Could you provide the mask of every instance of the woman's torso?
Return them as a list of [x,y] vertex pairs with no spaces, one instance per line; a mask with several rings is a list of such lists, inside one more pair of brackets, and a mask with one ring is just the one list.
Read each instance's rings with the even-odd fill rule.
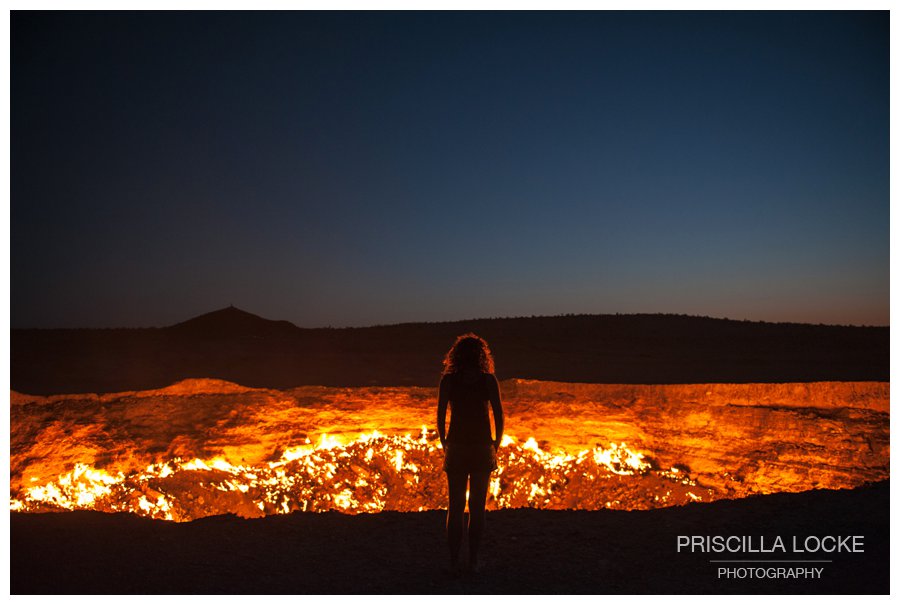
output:
[[448,389],[449,406],[451,414],[450,425],[447,437],[448,442],[457,443],[488,443],[492,442],[489,411],[489,394],[486,380],[488,375],[481,372],[463,372],[451,374],[445,378],[449,380]]

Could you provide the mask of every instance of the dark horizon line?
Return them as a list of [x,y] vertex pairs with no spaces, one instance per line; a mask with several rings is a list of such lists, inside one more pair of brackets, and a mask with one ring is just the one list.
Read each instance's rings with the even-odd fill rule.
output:
[[310,327],[299,326],[289,320],[279,319],[269,319],[230,304],[229,306],[206,312],[172,324],[163,326],[123,326],[101,327],[10,327],[11,331],[74,331],[97,330],[159,330],[172,328],[212,314],[233,309],[271,323],[286,323],[295,329],[306,330],[356,330],[405,326],[468,323],[484,321],[514,320],[521,319],[548,319],[578,317],[648,317],[652,316],[689,318],[731,322],[779,325],[802,325],[826,327],[862,328],[883,329],[891,325],[822,323],[791,321],[777,321],[746,319],[735,319],[727,317],[717,317],[684,313],[657,312],[653,313],[624,313],[620,312],[602,313],[564,313],[549,315],[525,315],[484,317],[453,320],[425,321],[413,321],[357,326],[334,326],[330,325]]

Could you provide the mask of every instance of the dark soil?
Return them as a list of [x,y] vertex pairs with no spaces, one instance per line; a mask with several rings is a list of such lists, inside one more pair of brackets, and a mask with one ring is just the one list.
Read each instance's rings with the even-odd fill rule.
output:
[[246,386],[283,389],[304,385],[345,386],[437,386],[443,357],[457,335],[472,330],[488,340],[497,359],[497,377],[553,381],[628,384],[667,384],[889,380],[889,327],[859,327],[755,322],[672,315],[583,315],[479,320],[338,329],[301,329],[287,322],[267,320],[231,307],[165,328],[106,330],[11,330],[11,389],[34,395],[142,390],[164,387],[186,378],[220,378]]
[[[130,515],[87,512],[11,515],[11,590],[12,594],[113,593],[365,594],[388,593],[616,594],[621,593],[889,593],[889,484],[884,482],[857,489],[780,494],[646,511],[570,511],[506,510],[488,513],[481,572],[474,576],[452,577],[446,573],[442,511],[352,515],[297,513],[251,520],[230,516],[213,517],[182,524],[151,520]],[[805,565],[823,568],[821,579],[719,579],[712,559],[827,559],[832,562]],[[789,551],[785,553],[676,553],[678,535],[762,536],[770,544],[780,535]],[[864,553],[791,553],[793,535],[802,540],[809,535],[864,535]],[[752,565],[788,568],[791,564]]]

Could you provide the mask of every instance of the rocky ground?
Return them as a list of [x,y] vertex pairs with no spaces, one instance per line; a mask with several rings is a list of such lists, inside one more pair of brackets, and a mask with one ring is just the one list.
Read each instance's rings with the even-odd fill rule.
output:
[[[10,573],[12,594],[120,593],[337,594],[379,593],[470,594],[793,593],[889,593],[889,486],[887,481],[858,489],[770,495],[645,511],[545,511],[522,509],[489,512],[480,574],[458,578],[446,574],[442,511],[353,515],[299,513],[248,520],[228,515],[179,524],[128,515],[80,512],[11,515]],[[779,535],[788,545],[792,536],[863,535],[865,553],[834,553],[717,554],[675,552],[678,535],[747,535],[772,541]],[[829,559],[818,579],[719,579],[713,558],[771,559]],[[792,567],[781,562],[770,567]]]

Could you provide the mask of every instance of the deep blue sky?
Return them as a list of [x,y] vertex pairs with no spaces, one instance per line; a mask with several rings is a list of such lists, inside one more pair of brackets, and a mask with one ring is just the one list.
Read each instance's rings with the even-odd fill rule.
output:
[[758,320],[887,325],[889,320],[889,20],[887,11],[862,13],[128,13],[12,13],[11,26],[11,320],[12,327],[96,327],[165,325],[232,304],[263,316],[312,327],[567,313],[664,312]]

